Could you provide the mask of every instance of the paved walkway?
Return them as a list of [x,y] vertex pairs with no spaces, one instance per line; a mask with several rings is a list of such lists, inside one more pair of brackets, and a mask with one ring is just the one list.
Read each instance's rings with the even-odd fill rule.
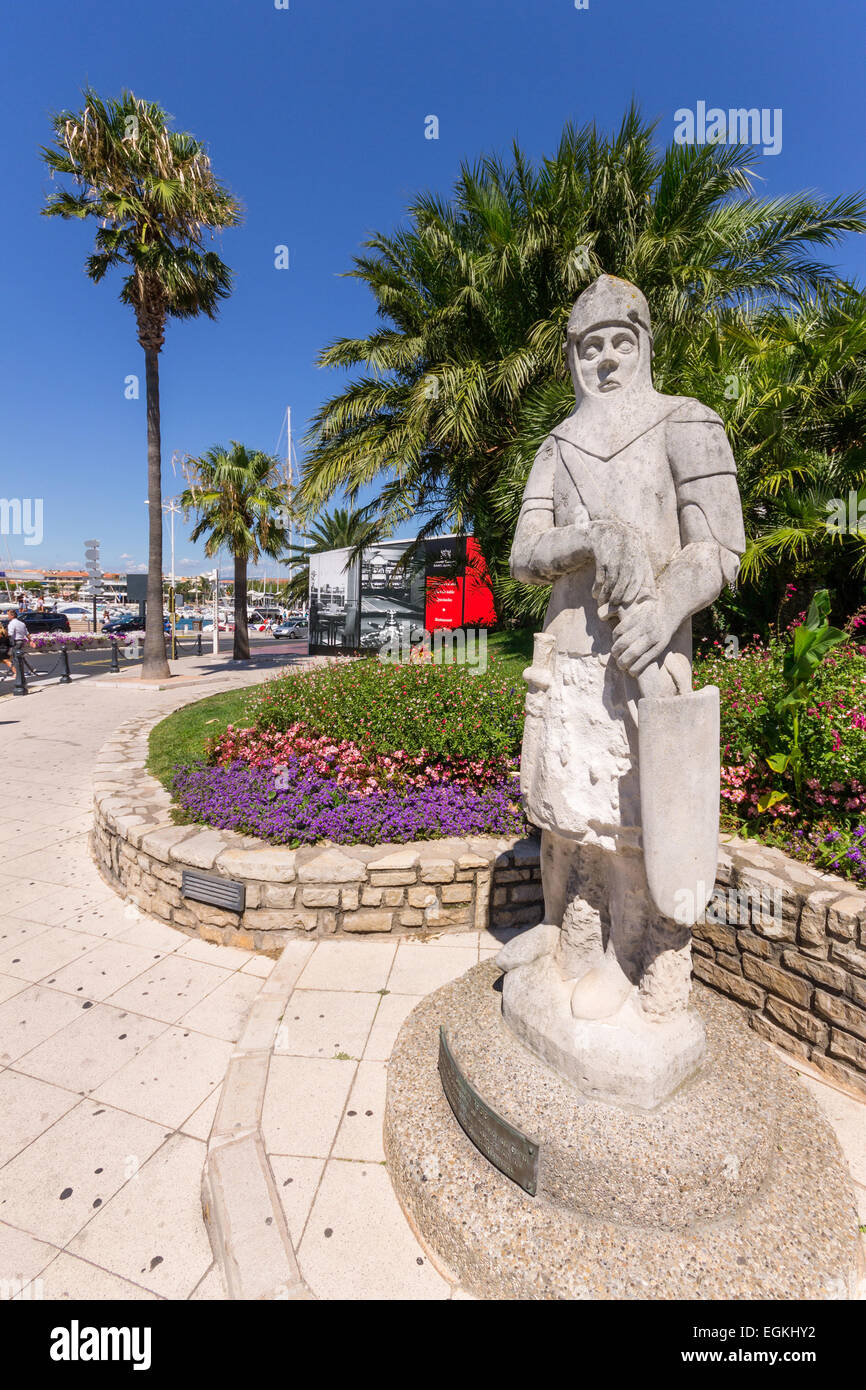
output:
[[[166,712],[190,699],[251,682],[251,675],[204,657],[182,689],[131,691],[91,680],[44,688],[26,699],[0,699],[0,863],[0,1297],[176,1299],[226,1297],[201,1216],[200,1189],[206,1146],[228,1060],[272,962],[235,949],[208,945],[149,919],[107,887],[89,859],[90,773],[96,751],[133,712]],[[397,1204],[384,1166],[381,1140],[386,1064],[401,1022],[419,999],[496,950],[498,942],[485,933],[422,943],[330,941],[292,943],[305,959],[279,1029],[265,1094],[261,1131],[304,1280],[319,1298],[444,1299],[466,1297],[447,1281],[416,1242]],[[805,1081],[836,1129],[858,1186],[862,1220],[866,1223],[866,1107],[812,1079]],[[272,670],[272,658],[254,663],[260,679]]]

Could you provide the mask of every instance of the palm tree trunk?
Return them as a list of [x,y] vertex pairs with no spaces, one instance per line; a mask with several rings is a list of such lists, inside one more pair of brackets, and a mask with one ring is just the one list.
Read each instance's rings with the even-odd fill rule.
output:
[[250,660],[250,652],[247,616],[247,558],[234,555],[234,617],[235,621],[233,655],[233,660]]
[[147,428],[149,539],[146,625],[143,662],[141,674],[144,679],[161,679],[171,675],[166,657],[163,623],[162,554],[161,438],[160,419],[158,349],[149,347],[145,351]]

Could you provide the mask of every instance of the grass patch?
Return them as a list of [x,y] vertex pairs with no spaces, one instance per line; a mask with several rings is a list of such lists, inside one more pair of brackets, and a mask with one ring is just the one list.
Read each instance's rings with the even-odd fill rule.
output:
[[175,765],[203,758],[207,739],[225,732],[228,723],[248,723],[247,712],[253,687],[212,696],[179,709],[155,726],[150,735],[149,744],[148,770],[167,787]]

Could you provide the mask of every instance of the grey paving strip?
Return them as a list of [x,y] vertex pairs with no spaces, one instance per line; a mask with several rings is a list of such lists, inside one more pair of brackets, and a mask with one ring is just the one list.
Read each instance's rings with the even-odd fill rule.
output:
[[271,1167],[266,1155],[261,1122],[272,1050],[277,1031],[296,981],[313,950],[314,943],[292,942],[286,947],[251,1008],[246,1025],[228,1067],[209,1140],[202,1185],[203,1210],[214,1253],[230,1298],[245,1300],[286,1300],[314,1298],[301,1276]]

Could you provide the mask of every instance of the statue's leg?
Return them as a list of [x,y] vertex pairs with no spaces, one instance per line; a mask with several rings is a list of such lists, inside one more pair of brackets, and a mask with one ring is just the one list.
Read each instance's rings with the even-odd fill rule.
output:
[[579,980],[603,962],[605,947],[605,909],[606,901],[604,865],[604,852],[593,846],[576,846],[572,849],[570,866],[564,881],[566,885],[564,906],[561,918],[562,926],[557,948],[557,962],[564,980]]
[[666,1021],[687,1011],[691,985],[691,929],[657,915],[646,932],[642,975],[640,983],[640,1001],[643,1012],[656,1021]]
[[572,1014],[578,1018],[598,1020],[608,1018],[617,1012],[640,980],[642,957],[642,940],[646,923],[646,894],[642,891],[643,865],[639,855],[622,847],[614,851],[598,851],[597,884],[606,902],[608,929],[603,955],[577,982],[571,1000]]
[[496,958],[497,965],[507,971],[553,952],[559,940],[567,899],[566,895],[574,849],[573,841],[544,829],[541,836],[541,864],[545,911],[542,923],[516,936],[501,949]]

